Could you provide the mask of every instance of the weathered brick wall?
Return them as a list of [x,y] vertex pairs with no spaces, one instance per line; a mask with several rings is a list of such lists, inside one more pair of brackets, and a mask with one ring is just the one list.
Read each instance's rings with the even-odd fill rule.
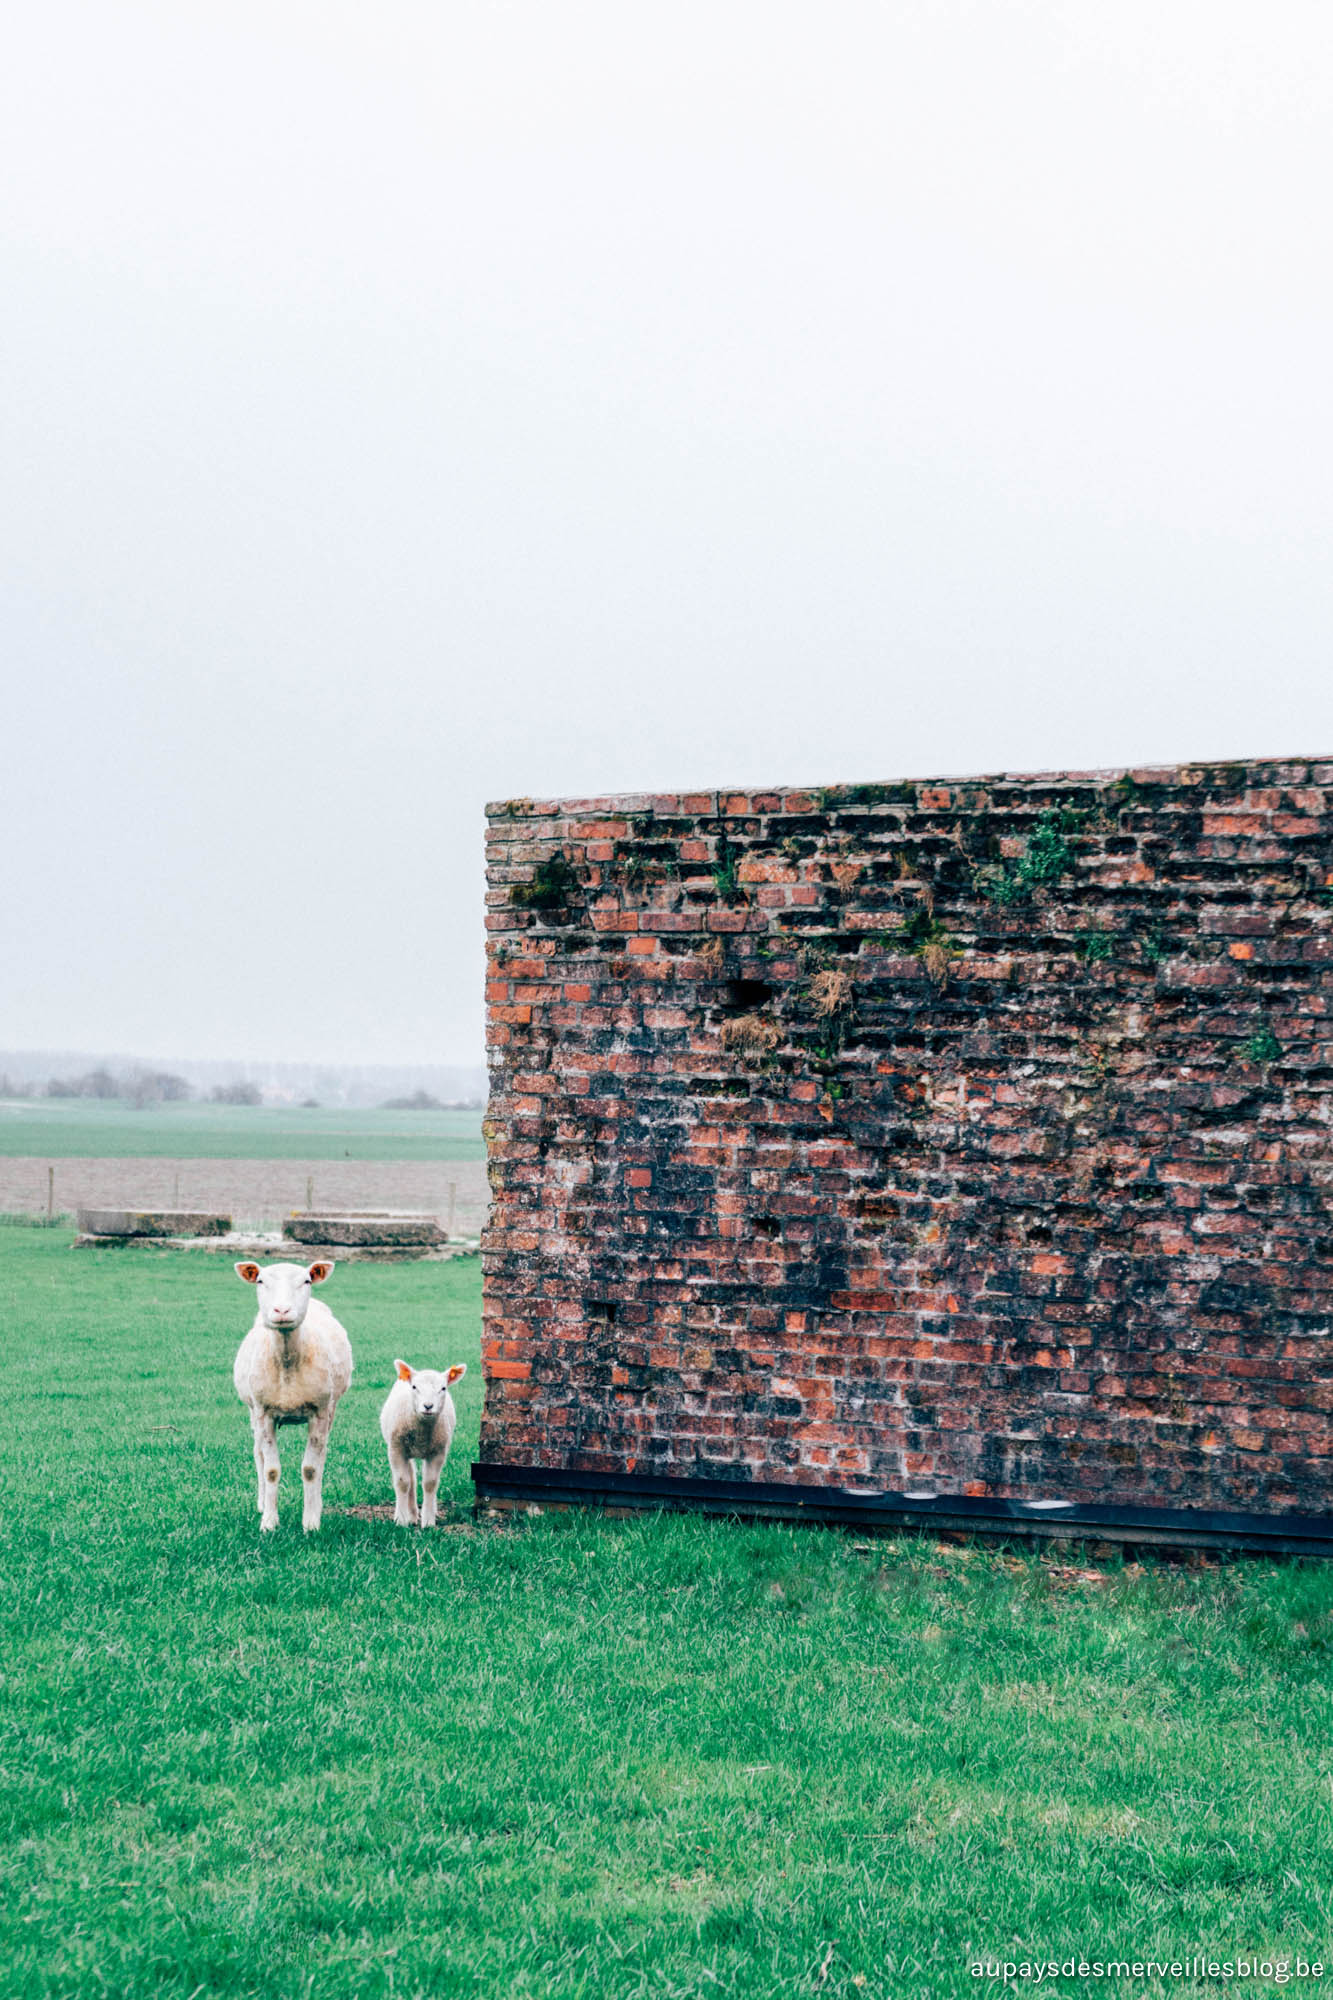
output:
[[1333,966],[1333,763],[1299,762],[502,805],[491,812],[489,858],[490,1224],[485,1240],[484,1459],[510,1465],[1242,1510],[1327,1510],[1333,1377],[1331,1086]]

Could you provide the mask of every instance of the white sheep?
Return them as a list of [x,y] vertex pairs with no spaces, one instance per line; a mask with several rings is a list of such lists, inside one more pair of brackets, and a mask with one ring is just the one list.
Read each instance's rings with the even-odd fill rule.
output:
[[[381,1411],[380,1426],[386,1445],[394,1484],[396,1524],[429,1527],[436,1524],[438,1487],[456,1426],[456,1410],[448,1389],[466,1373],[466,1364],[454,1363],[445,1371],[411,1369],[403,1360],[395,1360],[396,1378]],[[422,1464],[422,1499],[418,1515],[416,1460]]]
[[318,1529],[322,1513],[322,1478],[328,1439],[337,1404],[349,1386],[354,1362],[346,1332],[326,1305],[311,1298],[311,1287],[326,1280],[335,1267],[329,1259],[305,1265],[278,1263],[263,1267],[248,1261],[234,1265],[242,1280],[257,1287],[257,1315],[237,1354],[233,1374],[235,1389],[249,1411],[253,1434],[261,1530],[272,1531],[278,1526],[277,1493],[280,1469],[275,1430],[285,1424],[308,1424],[307,1444],[303,1462],[303,1529]]

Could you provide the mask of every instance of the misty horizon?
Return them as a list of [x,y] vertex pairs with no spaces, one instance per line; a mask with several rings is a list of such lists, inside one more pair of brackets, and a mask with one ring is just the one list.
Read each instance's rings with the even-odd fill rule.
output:
[[335,1105],[366,1107],[422,1090],[446,1103],[484,1103],[487,1081],[485,1065],[424,1063],[412,1064],[345,1064],[130,1055],[124,1051],[84,1050],[0,1050],[0,1096],[8,1086],[42,1096],[49,1082],[72,1083],[101,1070],[126,1083],[136,1075],[172,1075],[182,1078],[195,1098],[227,1085],[249,1083],[288,1099],[333,1100]]

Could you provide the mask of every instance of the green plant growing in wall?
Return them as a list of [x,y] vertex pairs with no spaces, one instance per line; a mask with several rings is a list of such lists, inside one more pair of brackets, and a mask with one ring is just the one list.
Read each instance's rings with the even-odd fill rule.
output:
[[818,788],[813,795],[819,810],[825,812],[839,808],[870,807],[892,801],[915,800],[915,788],[910,786],[875,783],[864,783]]
[[1020,865],[1023,875],[1031,884],[1048,885],[1058,880],[1074,866],[1075,854],[1064,835],[1082,824],[1083,815],[1072,809],[1050,809],[1040,814],[1026,845],[1026,850]]
[[994,864],[977,872],[976,881],[989,900],[1003,907],[1027,900],[1037,887],[1050,887],[1075,866],[1076,855],[1066,836],[1083,824],[1084,814],[1072,808],[1050,808],[1039,815],[1019,857],[1007,864]]
[[514,907],[547,910],[565,905],[580,880],[563,853],[558,851],[537,864],[530,882],[517,884],[511,888],[510,899]]
[[998,863],[990,863],[976,870],[974,877],[976,887],[989,902],[1003,908],[1025,901],[1030,893],[1030,887],[1022,877],[1017,868]]
[[1138,944],[1139,952],[1145,964],[1154,968],[1168,956],[1168,945],[1161,924],[1154,924],[1139,937]]
[[737,869],[737,856],[730,846],[724,833],[719,839],[718,858],[712,870],[712,878],[716,894],[721,901],[730,902],[740,899],[744,893],[739,883]]
[[915,953],[945,934],[942,927],[932,912],[923,907],[914,912],[910,918],[905,919],[893,941],[899,950],[905,948],[909,951]]
[[1125,772],[1110,785],[1106,796],[1115,811],[1119,812],[1155,808],[1169,792],[1169,787],[1159,783],[1137,781],[1129,772]]
[[1102,930],[1098,929],[1085,932],[1078,941],[1079,954],[1085,964],[1103,962],[1111,958],[1113,949],[1113,940],[1112,935]]
[[873,806],[884,802],[890,795],[890,787],[883,784],[860,784],[850,786],[845,790],[843,802],[850,806]]
[[1268,1064],[1281,1058],[1284,1048],[1269,1026],[1265,1024],[1242,1043],[1240,1052],[1249,1062],[1260,1065]]

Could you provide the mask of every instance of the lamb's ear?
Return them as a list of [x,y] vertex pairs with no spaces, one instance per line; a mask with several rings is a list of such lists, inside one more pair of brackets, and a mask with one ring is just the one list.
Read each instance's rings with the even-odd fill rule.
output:
[[308,1275],[313,1286],[325,1281],[331,1274],[335,1267],[335,1260],[321,1260],[311,1263],[308,1267]]
[[397,1379],[403,1381],[411,1381],[413,1372],[409,1365],[400,1359],[395,1359],[394,1365],[397,1373]]
[[235,1263],[234,1268],[239,1277],[249,1284],[256,1284],[260,1276],[260,1266],[253,1262],[246,1261]]
[[446,1374],[446,1386],[450,1386],[463,1377],[467,1371],[466,1364],[456,1363],[450,1366]]

